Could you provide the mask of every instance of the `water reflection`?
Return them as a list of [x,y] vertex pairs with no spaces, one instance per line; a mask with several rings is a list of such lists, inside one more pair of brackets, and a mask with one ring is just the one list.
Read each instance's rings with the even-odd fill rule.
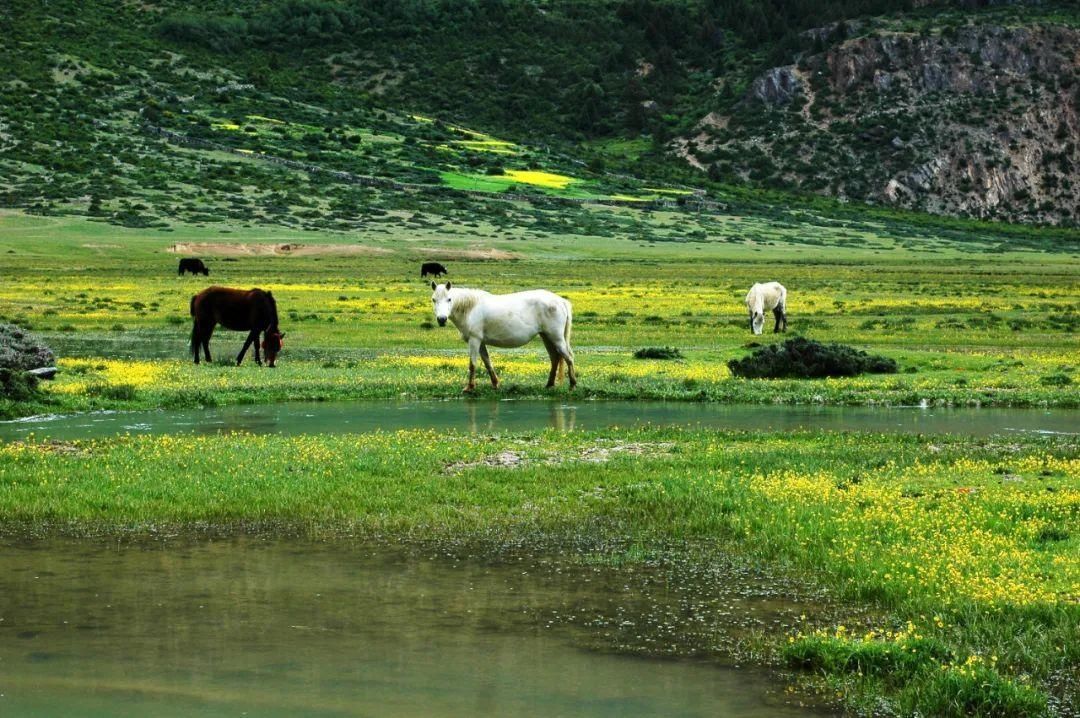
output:
[[235,430],[256,433],[354,433],[415,428],[490,433],[505,431],[527,431],[549,428],[561,431],[649,425],[783,432],[806,429],[916,433],[950,433],[978,436],[1016,432],[1076,434],[1080,425],[1078,412],[1067,410],[1003,409],[934,409],[757,405],[730,405],[676,402],[556,401],[528,400],[464,400],[460,401],[371,401],[304,403],[225,407],[191,410],[107,413],[61,417],[38,417],[0,423],[0,440],[14,440],[30,434],[59,439],[91,438],[126,433],[216,433]]
[[4,547],[0,556],[0,661],[5,666],[2,702],[5,716],[129,715],[181,716],[254,715],[474,716],[479,715],[701,716],[792,717],[807,714],[783,704],[762,675],[685,660],[652,660],[577,649],[594,630],[546,619],[560,613],[619,617],[620,623],[637,622],[639,635],[650,618],[620,597],[629,580],[612,569],[576,567],[536,558],[501,561],[415,554],[385,546],[232,539],[173,548],[99,546],[70,542]]

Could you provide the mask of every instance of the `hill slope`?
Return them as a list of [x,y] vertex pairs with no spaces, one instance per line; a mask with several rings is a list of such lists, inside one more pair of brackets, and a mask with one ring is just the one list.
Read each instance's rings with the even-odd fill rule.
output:
[[719,176],[729,175],[946,214],[1054,223],[1075,222],[1080,203],[1080,82],[1080,29],[1062,24],[1040,23],[1018,26],[988,22],[960,25],[908,27],[841,26],[821,29],[817,40],[834,43],[825,50],[802,57],[798,63],[773,68],[757,77],[739,103],[705,116],[690,137],[676,144],[690,162]]
[[[1075,89],[1068,80],[1078,11],[1047,6],[959,12],[950,1],[911,12],[909,0],[801,0],[749,4],[740,0],[553,0],[549,2],[335,2],[312,0],[125,3],[15,0],[0,8],[0,62],[12,72],[0,85],[0,204],[39,213],[76,212],[135,227],[234,220],[315,229],[353,230],[401,218],[419,208],[459,220],[488,215],[495,223],[535,224],[534,210],[491,199],[530,200],[535,208],[558,207],[559,224],[584,203],[711,207],[810,203],[757,191],[795,189],[959,215],[1071,225],[1075,220]],[[812,29],[820,21],[902,10],[905,14],[836,25],[845,31]],[[925,56],[935,57],[941,72],[930,78],[916,69]],[[797,56],[802,60],[761,74],[768,64]],[[598,215],[578,213],[576,224],[596,224]]]

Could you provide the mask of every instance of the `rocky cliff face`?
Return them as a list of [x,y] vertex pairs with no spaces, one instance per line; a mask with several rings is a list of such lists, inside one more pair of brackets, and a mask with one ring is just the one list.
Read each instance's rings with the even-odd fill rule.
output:
[[[743,98],[729,110],[710,113],[692,136],[676,141],[676,150],[697,166],[767,184],[794,186],[839,196],[965,216],[1057,223],[1080,222],[1080,29],[1050,25],[1023,27],[984,25],[915,33],[879,30],[848,38],[835,28],[821,29],[813,39],[832,38],[833,47],[802,58],[796,65],[773,68],[753,81]],[[864,29],[847,27],[849,36]]]

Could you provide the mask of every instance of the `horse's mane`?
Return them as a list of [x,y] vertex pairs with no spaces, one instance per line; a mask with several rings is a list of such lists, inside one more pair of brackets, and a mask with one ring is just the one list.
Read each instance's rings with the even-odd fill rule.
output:
[[456,287],[451,290],[453,299],[453,303],[451,311],[454,315],[466,316],[476,305],[479,300],[483,297],[490,294],[483,290],[468,288],[460,288]]
[[273,330],[278,328],[279,322],[277,310],[276,301],[270,291],[266,291],[265,296],[267,300],[271,318],[267,330]]
[[759,283],[755,283],[748,292],[746,302],[751,311],[759,312],[763,311],[765,290],[763,285]]

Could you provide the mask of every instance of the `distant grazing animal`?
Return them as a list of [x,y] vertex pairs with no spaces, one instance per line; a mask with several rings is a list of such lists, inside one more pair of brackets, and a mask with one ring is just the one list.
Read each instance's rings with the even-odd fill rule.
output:
[[776,281],[766,283],[755,283],[750,289],[746,297],[746,304],[749,312],[750,328],[753,334],[761,335],[764,323],[764,312],[770,310],[774,313],[775,320],[774,333],[787,330],[786,303],[787,289]]
[[494,388],[498,387],[499,380],[492,366],[487,349],[488,345],[507,348],[523,346],[539,333],[552,363],[546,387],[553,387],[557,376],[561,380],[565,363],[571,390],[576,386],[574,357],[570,344],[572,324],[572,307],[569,301],[547,290],[534,290],[502,295],[494,295],[483,290],[464,288],[453,288],[451,282],[441,285],[431,282],[434,314],[440,326],[445,326],[447,319],[451,320],[469,346],[470,358],[467,392],[474,391],[477,359],[482,359]]
[[209,276],[209,270],[201,259],[195,258],[184,258],[179,261],[178,275],[183,276],[186,270],[194,275],[201,274],[204,276]]
[[425,278],[430,275],[437,278],[448,273],[447,269],[440,263],[436,262],[426,262],[422,264],[421,273],[421,278]]
[[277,355],[281,352],[284,334],[279,331],[276,303],[271,293],[257,288],[246,290],[212,286],[193,296],[190,303],[190,311],[193,321],[190,349],[193,355],[195,364],[199,364],[199,348],[202,347],[206,361],[211,362],[209,341],[216,325],[220,324],[227,329],[250,332],[236,360],[236,365],[240,365],[249,347],[254,343],[256,364],[262,365],[258,336],[261,331],[265,334],[262,344],[269,366],[273,369]]

